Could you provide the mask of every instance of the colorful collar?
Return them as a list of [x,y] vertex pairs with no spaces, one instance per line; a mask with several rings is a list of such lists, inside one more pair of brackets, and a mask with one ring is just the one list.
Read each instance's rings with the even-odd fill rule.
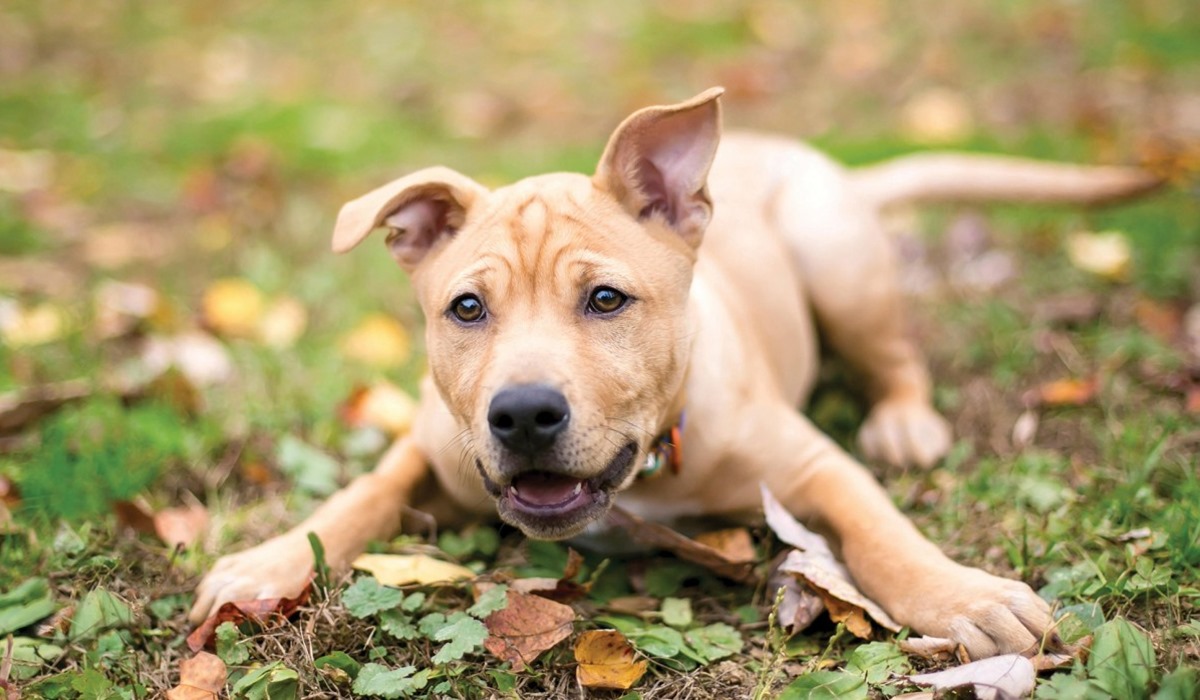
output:
[[638,474],[639,479],[653,478],[662,474],[664,465],[668,467],[672,475],[679,475],[682,464],[682,433],[685,415],[681,414],[679,420],[652,443],[644,464]]

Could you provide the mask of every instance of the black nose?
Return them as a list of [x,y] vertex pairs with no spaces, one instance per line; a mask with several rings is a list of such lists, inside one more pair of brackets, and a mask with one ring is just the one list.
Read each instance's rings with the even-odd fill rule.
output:
[[492,434],[508,448],[518,453],[533,454],[549,447],[566,427],[569,421],[569,406],[564,395],[556,389],[541,384],[527,384],[505,388],[495,395],[489,407],[488,418]]

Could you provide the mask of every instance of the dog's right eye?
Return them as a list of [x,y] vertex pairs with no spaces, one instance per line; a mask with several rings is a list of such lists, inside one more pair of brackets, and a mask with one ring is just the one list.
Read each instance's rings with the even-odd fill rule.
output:
[[483,319],[485,315],[485,309],[480,299],[476,296],[472,294],[465,294],[456,298],[452,303],[450,309],[450,313],[459,321],[465,323],[474,323]]

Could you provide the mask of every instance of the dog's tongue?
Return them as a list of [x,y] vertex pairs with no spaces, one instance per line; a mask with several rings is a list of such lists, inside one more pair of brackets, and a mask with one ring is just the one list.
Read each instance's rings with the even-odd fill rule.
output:
[[548,506],[560,504],[569,500],[578,493],[582,485],[580,480],[563,475],[554,474],[546,472],[530,472],[516,477],[512,483],[512,487],[516,495],[523,501],[532,505],[541,506]]

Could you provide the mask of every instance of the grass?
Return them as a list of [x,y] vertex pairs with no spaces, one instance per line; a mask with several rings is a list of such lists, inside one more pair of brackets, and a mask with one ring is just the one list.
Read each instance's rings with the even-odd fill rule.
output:
[[[725,83],[727,122],[797,134],[853,164],[928,147],[905,111],[931,86],[946,88],[963,101],[970,119],[949,147],[1091,162],[1145,159],[1177,176],[1169,192],[1101,212],[1003,206],[987,213],[984,250],[1010,256],[1017,274],[992,288],[954,278],[956,207],[933,208],[919,218],[915,265],[931,269],[935,283],[913,296],[914,328],[931,360],[940,406],[960,439],[946,463],[929,473],[884,474],[888,489],[925,532],[961,561],[1026,580],[1072,612],[1063,634],[1098,633],[1118,661],[1142,657],[1142,633],[1155,652],[1148,671],[1128,672],[1135,698],[1187,687],[1200,660],[1196,581],[1200,579],[1200,422],[1185,402],[1200,360],[1186,344],[1178,315],[1196,305],[1200,219],[1187,100],[1198,73],[1194,36],[1200,15],[1188,2],[1017,2],[998,7],[934,1],[916,17],[904,3],[811,3],[801,12],[770,0],[700,6],[628,0],[566,11],[520,3],[274,4],[225,0],[150,4],[108,0],[103,6],[14,2],[0,9],[0,153],[48,153],[52,173],[44,185],[0,187],[0,328],[9,309],[49,305],[63,322],[45,343],[0,342],[0,392],[84,377],[100,386],[95,395],[0,438],[0,476],[19,487],[0,523],[0,595],[41,576],[47,591],[0,613],[43,604],[96,620],[87,631],[61,624],[21,626],[13,678],[26,697],[157,697],[178,682],[192,587],[215,558],[295,523],[319,501],[279,446],[299,441],[335,457],[333,478],[340,483],[369,468],[383,445],[378,435],[346,425],[338,411],[353,389],[385,378],[413,392],[421,371],[419,319],[403,276],[378,248],[335,259],[326,240],[339,204],[398,173],[443,162],[492,184],[550,169],[590,170],[611,127],[630,109]],[[772,593],[732,585],[667,556],[611,560],[589,553],[580,580],[595,576],[575,629],[627,624],[651,670],[633,691],[643,698],[773,697],[801,677],[855,685],[849,692],[886,696],[902,688],[878,669],[925,663],[862,643],[827,621],[789,640],[770,624]],[[230,662],[233,697],[296,686],[300,697],[351,697],[354,687],[322,657],[431,672],[421,694],[463,697],[578,695],[567,642],[518,675],[478,648],[442,664],[436,627],[403,640],[384,631],[378,615],[355,616],[336,585],[286,626],[226,631],[220,653]],[[284,350],[248,338],[220,338],[237,376],[190,392],[169,384],[155,386],[152,398],[114,397],[116,380],[144,367],[142,340],[195,328],[205,290],[226,276],[249,280],[269,299],[287,295],[307,310],[306,331]],[[406,537],[376,549],[405,550],[434,543],[476,570],[559,576],[567,552],[485,528]],[[198,498],[214,517],[206,539],[178,552],[119,525],[109,501],[138,495],[158,509]],[[693,617],[677,635],[726,624],[743,644],[727,657],[679,644],[660,618],[616,619],[611,600],[633,593],[689,600]],[[414,360],[383,369],[346,358],[339,344],[369,313],[396,316],[413,336]],[[1072,266],[1062,243],[1072,231],[1111,229],[1129,237],[1134,259],[1125,281],[1101,280]],[[161,294],[159,308],[130,334],[101,338],[95,295],[108,280],[143,283]],[[863,411],[850,378],[832,362],[809,412],[849,447]],[[1099,391],[1086,403],[1037,408],[1037,435],[1024,447],[1012,439],[1030,391],[1049,380],[1099,377]],[[1041,679],[1039,698],[1114,692],[1109,666],[1092,661]],[[430,591],[410,620],[464,612],[471,603],[461,590]],[[1069,320],[1039,317],[1040,303],[1067,295],[1086,295],[1095,311]]]

